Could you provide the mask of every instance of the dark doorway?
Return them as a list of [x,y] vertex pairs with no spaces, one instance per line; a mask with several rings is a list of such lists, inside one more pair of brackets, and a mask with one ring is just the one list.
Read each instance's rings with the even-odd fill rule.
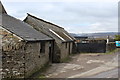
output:
[[71,50],[70,41],[69,44],[69,54],[71,54]]
[[49,58],[50,62],[53,62],[54,54],[54,41],[50,41],[49,48]]

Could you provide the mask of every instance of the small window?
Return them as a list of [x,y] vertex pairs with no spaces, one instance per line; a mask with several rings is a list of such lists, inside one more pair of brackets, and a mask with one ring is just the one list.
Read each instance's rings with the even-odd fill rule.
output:
[[40,43],[40,53],[45,53],[45,42],[44,41]]

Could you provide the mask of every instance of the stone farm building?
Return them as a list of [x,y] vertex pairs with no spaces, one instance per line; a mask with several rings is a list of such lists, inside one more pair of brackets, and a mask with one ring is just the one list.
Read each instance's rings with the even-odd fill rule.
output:
[[53,58],[54,56],[53,60],[54,58],[53,62],[60,62],[64,61],[64,59],[68,57],[69,54],[73,53],[75,47],[74,42],[75,39],[71,36],[70,36],[68,32],[63,29],[65,28],[59,27],[59,26],[52,23],[48,22],[36,17],[29,14],[28,15],[24,21],[29,24],[35,29],[38,31],[43,33],[54,39],[55,39],[54,48],[54,54]]
[[37,31],[31,27],[31,26],[26,23],[15,18],[7,14],[3,7],[1,3],[0,4],[0,8],[2,8],[2,10],[0,12],[0,39],[2,39],[2,58],[2,66],[0,68],[2,68],[0,72],[2,73],[2,77],[5,78],[13,78],[11,77],[17,78],[21,78],[30,76],[33,73],[39,70],[39,69],[50,61],[52,56],[51,57],[52,51],[52,44],[54,40],[46,35],[42,33]]

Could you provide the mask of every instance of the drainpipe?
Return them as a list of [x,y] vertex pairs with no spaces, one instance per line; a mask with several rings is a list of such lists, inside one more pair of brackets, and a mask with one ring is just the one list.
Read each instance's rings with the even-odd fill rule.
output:
[[109,42],[109,34],[107,37],[107,45]]

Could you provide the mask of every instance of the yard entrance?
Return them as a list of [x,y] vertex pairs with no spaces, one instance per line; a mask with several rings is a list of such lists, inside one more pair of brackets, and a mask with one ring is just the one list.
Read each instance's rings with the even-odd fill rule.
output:
[[45,71],[41,73],[42,75],[37,76],[41,78],[41,76],[43,77],[44,75],[44,78],[67,78],[74,75],[83,73],[84,72],[85,72],[98,67],[105,64],[106,63],[112,60],[118,53],[109,54],[101,53],[96,53],[92,54],[94,53],[90,53],[86,54],[88,53],[85,53],[81,54],[75,54],[73,57],[72,55],[70,56],[71,60],[66,63],[67,62],[63,63],[65,62],[61,63],[54,63],[47,68],[46,71]]

